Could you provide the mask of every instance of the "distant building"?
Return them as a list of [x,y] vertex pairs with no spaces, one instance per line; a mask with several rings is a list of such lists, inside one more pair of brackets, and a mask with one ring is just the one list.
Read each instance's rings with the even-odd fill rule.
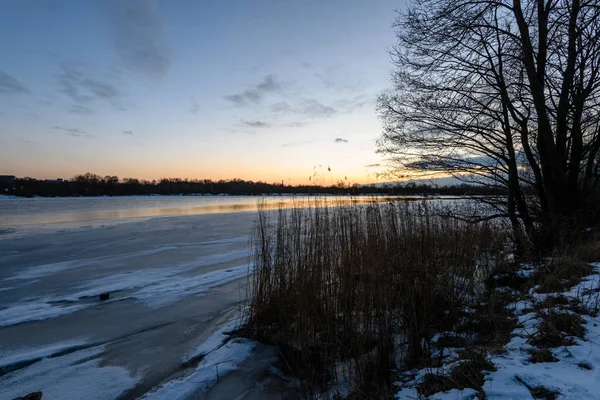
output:
[[17,176],[9,175],[0,175],[0,184],[8,184],[15,183],[17,178],[15,177]]

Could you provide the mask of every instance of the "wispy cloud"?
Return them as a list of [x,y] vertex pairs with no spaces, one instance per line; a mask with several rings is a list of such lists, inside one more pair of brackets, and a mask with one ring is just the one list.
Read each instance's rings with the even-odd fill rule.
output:
[[119,90],[115,87],[105,82],[88,78],[82,81],[81,85],[87,89],[91,93],[97,97],[112,100],[120,95]]
[[320,118],[332,116],[332,115],[337,113],[338,111],[332,107],[323,104],[314,99],[305,99],[300,109],[300,112],[309,117],[314,118]]
[[82,105],[76,104],[77,105],[72,105],[69,110],[70,113],[86,115],[93,114],[94,112],[93,110],[88,107]]
[[19,94],[30,93],[30,91],[21,81],[14,77],[0,70],[0,94]]
[[302,141],[285,143],[280,146],[284,148],[289,147],[293,147],[300,146],[312,143],[313,141],[311,140],[307,140],[309,141]]
[[189,110],[191,113],[196,114],[199,112],[200,108],[199,104],[197,103],[192,103]]
[[239,93],[231,95],[224,96],[224,98],[238,106],[244,106],[250,104],[257,104],[262,102],[269,93],[281,92],[282,85],[273,74],[269,74],[259,83]]
[[61,88],[60,92],[67,96],[76,103],[85,103],[92,100],[91,96],[82,93],[81,82],[84,80],[83,73],[77,69],[75,65],[65,62],[61,64],[62,73],[58,77],[58,81]]
[[164,26],[158,17],[156,0],[113,0],[114,8],[114,14],[112,19],[114,30],[114,38],[117,52],[124,66],[147,74],[154,78],[161,78],[165,76],[171,66],[171,51],[164,39]]
[[289,127],[296,128],[302,127],[307,125],[307,123],[305,122],[291,122],[285,125],[285,126]]
[[360,94],[355,96],[338,100],[334,103],[334,107],[339,110],[343,113],[349,113],[354,111],[358,109],[361,109],[370,105],[374,106],[375,102],[374,96],[370,97],[364,94]]
[[66,96],[75,103],[69,110],[71,113],[84,114],[91,114],[95,112],[90,105],[96,101],[105,101],[111,104],[116,108],[120,107],[121,92],[116,85],[108,81],[95,78],[87,77],[84,71],[84,66],[75,62],[61,62],[61,72],[57,77],[60,88],[60,92]]
[[337,143],[347,143],[350,141],[344,138],[338,137],[339,138],[335,138],[334,142]]
[[61,131],[70,136],[77,137],[85,138],[89,139],[94,138],[94,135],[90,134],[85,131],[78,128],[69,128],[58,126],[54,126],[53,129],[56,130]]
[[135,136],[134,132],[131,130],[123,130],[122,133],[124,135],[131,136]]
[[278,102],[270,106],[270,110],[275,113],[279,113],[286,112],[290,111],[292,108],[287,102],[281,101],[283,102]]
[[257,128],[265,128],[270,127],[270,124],[267,123],[262,121],[257,120],[249,121],[242,120],[241,123],[247,126]]
[[382,165],[378,163],[374,163],[376,164],[368,164],[363,166],[366,168],[372,168],[379,167]]

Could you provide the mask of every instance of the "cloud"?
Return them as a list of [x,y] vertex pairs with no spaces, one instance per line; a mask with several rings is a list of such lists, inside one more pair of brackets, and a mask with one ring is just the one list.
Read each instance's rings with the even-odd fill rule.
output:
[[324,75],[316,72],[312,74],[321,84],[324,88],[330,91],[335,92],[339,92],[354,93],[360,90],[365,88],[366,83],[363,77],[353,81],[346,79],[340,79],[339,74],[335,74],[335,70],[330,70]]
[[332,115],[337,113],[337,110],[331,107],[322,104],[316,100],[312,99],[305,99],[300,109],[300,112],[305,115],[312,118],[320,118],[332,116]]
[[307,141],[291,142],[282,144],[281,147],[285,148],[288,147],[292,147],[301,146],[307,144],[309,144],[313,142],[313,140],[309,140]]
[[68,135],[70,136],[77,137],[85,138],[89,139],[94,138],[94,135],[90,134],[85,131],[78,128],[67,128],[59,126],[54,126],[53,129],[56,130],[62,131]]
[[123,135],[134,136],[135,136],[134,132],[131,130],[123,130],[122,133]]
[[297,128],[302,127],[307,125],[307,123],[305,122],[291,122],[285,125],[288,127]]
[[120,94],[117,88],[107,83],[87,78],[80,84],[84,87],[92,94],[99,98],[109,99],[113,99],[119,96]]
[[347,139],[338,137],[333,141],[336,143],[347,143],[350,141],[348,140]]
[[70,113],[86,115],[89,115],[94,113],[94,111],[88,107],[81,105],[76,104],[78,105],[72,105],[69,110]]
[[197,103],[193,103],[190,107],[189,111],[194,114],[197,114],[199,112],[200,108],[199,104]]
[[262,121],[256,120],[251,121],[247,121],[243,120],[241,123],[247,126],[257,128],[266,128],[271,126],[269,124]]
[[163,24],[158,17],[156,0],[113,0],[114,12],[112,23],[114,30],[114,39],[117,52],[123,65],[131,69],[145,73],[154,78],[161,78],[165,76],[171,65],[171,52],[165,41]]
[[303,62],[302,61],[301,66],[307,69],[310,69],[314,68],[313,64],[312,64],[308,62]]
[[64,62],[60,64],[61,72],[57,77],[60,88],[60,92],[72,100],[75,104],[71,107],[70,112],[80,114],[91,114],[94,112],[89,105],[99,100],[108,102],[118,109],[120,100],[122,94],[115,84],[100,79],[87,77],[82,70],[82,65],[74,62]]
[[272,105],[271,104],[270,110],[273,112],[278,113],[290,111],[292,109],[290,105],[286,102],[279,102]]
[[334,103],[334,107],[344,113],[349,113],[357,109],[361,109],[368,105],[373,104],[374,106],[374,98],[370,98],[369,96],[362,94],[350,98],[344,99],[339,100]]
[[224,98],[238,106],[244,106],[250,104],[260,104],[269,93],[276,93],[281,91],[281,84],[273,74],[268,74],[261,82],[250,88],[236,94],[224,96]]
[[85,103],[92,100],[91,96],[82,93],[81,83],[83,80],[83,73],[76,69],[75,66],[69,63],[62,63],[61,66],[62,72],[58,77],[58,81],[61,88],[60,92],[67,96],[77,103]]
[[382,165],[378,163],[374,163],[376,164],[369,164],[363,166],[366,168],[370,168],[379,167]]
[[30,91],[22,82],[10,75],[0,70],[0,94],[19,94],[30,93]]

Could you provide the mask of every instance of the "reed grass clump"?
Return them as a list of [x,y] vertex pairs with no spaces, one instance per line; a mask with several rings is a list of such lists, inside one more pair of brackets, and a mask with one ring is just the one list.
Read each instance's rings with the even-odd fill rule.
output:
[[407,368],[424,365],[431,359],[429,342],[435,333],[451,330],[464,315],[465,309],[474,305],[483,290],[483,281],[498,262],[506,241],[491,224],[474,225],[438,215],[424,204],[394,202],[332,206],[313,199],[297,203],[294,208],[259,211],[253,239],[253,272],[250,284],[249,310],[245,322],[245,334],[276,346],[288,371],[316,390],[323,391],[337,381],[351,382],[349,390],[357,398],[381,397],[381,389],[391,386],[393,368]]

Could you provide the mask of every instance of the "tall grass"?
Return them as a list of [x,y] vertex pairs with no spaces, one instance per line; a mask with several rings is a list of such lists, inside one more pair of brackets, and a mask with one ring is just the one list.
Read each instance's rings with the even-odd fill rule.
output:
[[254,269],[250,286],[250,305],[245,326],[246,334],[277,346],[289,371],[317,390],[322,390],[337,380],[350,379],[352,393],[364,399],[378,391],[391,385],[391,368],[420,365],[429,358],[428,344],[434,333],[450,329],[458,321],[464,308],[476,302],[481,280],[494,265],[505,242],[489,224],[472,225],[452,219],[440,217],[423,203],[401,203],[397,202],[332,206],[313,199],[304,202],[298,201],[294,208],[274,211],[260,210],[254,232],[253,255]]

